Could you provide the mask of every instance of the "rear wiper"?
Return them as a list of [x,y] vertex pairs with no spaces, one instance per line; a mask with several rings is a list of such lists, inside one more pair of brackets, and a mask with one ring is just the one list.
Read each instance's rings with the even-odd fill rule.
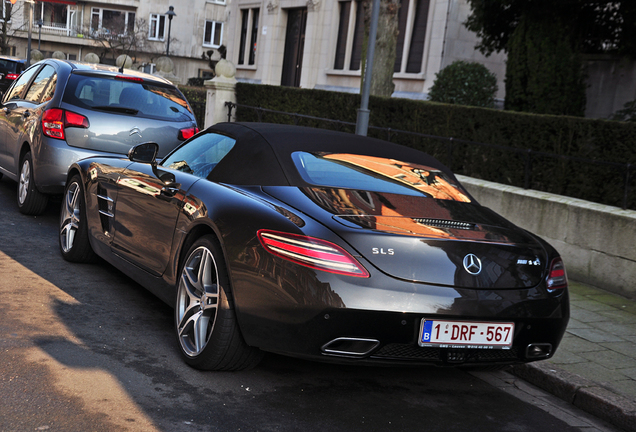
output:
[[93,109],[102,110],[106,111],[122,113],[136,115],[139,111],[139,110],[132,108],[125,107],[109,106],[94,106]]

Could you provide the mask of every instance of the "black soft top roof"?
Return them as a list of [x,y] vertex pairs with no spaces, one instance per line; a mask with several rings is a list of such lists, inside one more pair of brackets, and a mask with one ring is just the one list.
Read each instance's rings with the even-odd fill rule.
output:
[[348,153],[389,158],[425,165],[442,171],[454,178],[450,170],[430,155],[404,146],[377,139],[346,133],[314,128],[286,125],[262,123],[219,123],[206,130],[230,136],[236,140],[236,145],[211,173],[208,179],[212,181],[240,185],[283,186],[311,186],[304,181],[296,169],[291,154],[297,151],[316,152]]

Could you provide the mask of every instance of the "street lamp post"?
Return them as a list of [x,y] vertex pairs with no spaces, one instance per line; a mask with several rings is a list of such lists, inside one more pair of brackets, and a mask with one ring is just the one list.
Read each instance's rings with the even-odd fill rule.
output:
[[356,133],[358,135],[366,136],[368,131],[369,116],[370,112],[368,108],[373,65],[375,51],[376,39],[379,16],[380,0],[373,0],[372,7],[372,13],[370,26],[369,39],[367,51],[367,57],[365,67],[362,93],[361,96],[361,105],[357,112]]
[[27,51],[26,67],[30,67],[31,50],[32,34],[33,12],[34,0],[25,0],[25,3],[29,4],[29,13],[28,18],[29,16],[28,28]]
[[177,14],[174,12],[174,8],[173,6],[169,6],[169,11],[165,13],[168,17],[169,22],[168,33],[167,47],[166,52],[166,56],[169,57],[170,53],[170,44],[171,26],[171,22],[173,18]]
[[35,24],[38,25],[39,29],[38,38],[38,50],[40,50],[41,40],[41,30],[43,23],[44,22],[40,19],[39,19],[37,20],[36,20]]

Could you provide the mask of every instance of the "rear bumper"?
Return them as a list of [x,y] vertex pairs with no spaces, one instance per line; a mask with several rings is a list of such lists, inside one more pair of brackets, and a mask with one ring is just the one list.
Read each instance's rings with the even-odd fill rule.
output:
[[114,154],[69,146],[66,141],[46,137],[42,137],[41,145],[33,151],[37,152],[33,160],[36,186],[40,192],[48,194],[59,194],[63,193],[69,167],[77,161],[91,156],[104,155],[112,156]]
[[[254,278],[246,272],[239,276],[235,271],[234,287],[240,326],[247,343],[265,350],[293,356],[331,362],[383,364],[432,364],[441,366],[511,364],[550,358],[555,352],[564,334],[569,318],[569,303],[567,289],[562,290],[558,295],[550,294],[541,286],[528,289],[493,290],[460,289],[404,282],[376,273],[369,279],[360,280],[328,274],[300,275],[293,285],[286,286],[285,281],[267,283],[267,278]],[[508,349],[422,347],[418,345],[422,319],[486,322],[515,322],[513,345]],[[538,354],[528,349],[536,345],[546,350]],[[310,282],[316,275],[322,280]]]

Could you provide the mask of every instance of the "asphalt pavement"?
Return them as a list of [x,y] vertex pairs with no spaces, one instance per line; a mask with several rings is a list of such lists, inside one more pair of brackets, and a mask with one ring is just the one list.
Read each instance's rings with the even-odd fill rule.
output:
[[636,431],[636,301],[625,298],[594,287],[570,281],[571,318],[565,335],[556,353],[551,359],[512,367],[512,373],[589,413],[627,431]]

